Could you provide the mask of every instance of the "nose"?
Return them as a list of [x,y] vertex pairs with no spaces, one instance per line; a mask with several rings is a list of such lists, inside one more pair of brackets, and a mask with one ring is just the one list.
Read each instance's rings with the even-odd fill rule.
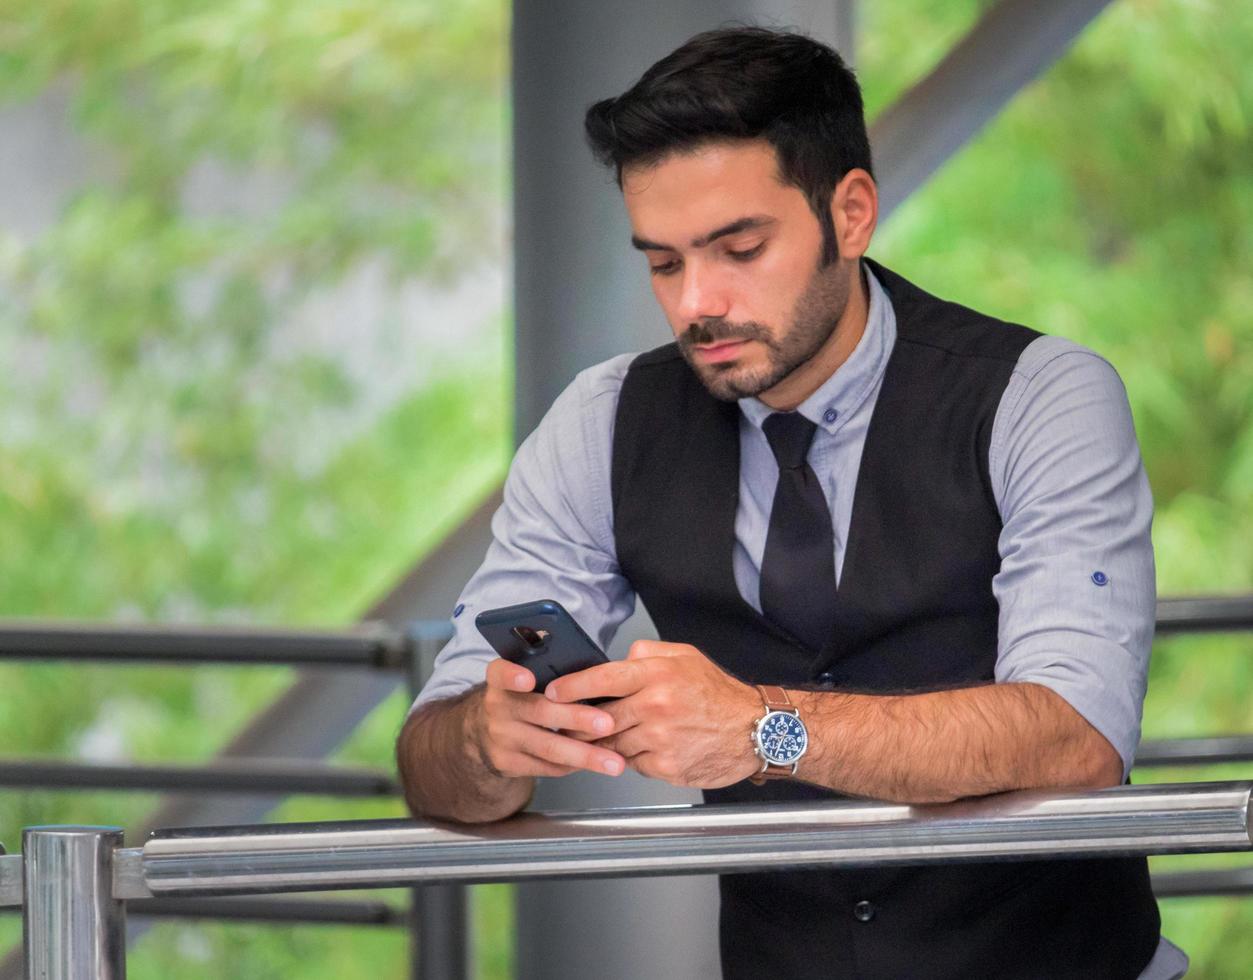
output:
[[727,295],[715,271],[699,262],[689,261],[684,267],[680,294],[676,312],[679,319],[687,323],[697,322],[706,318],[725,317],[728,311]]

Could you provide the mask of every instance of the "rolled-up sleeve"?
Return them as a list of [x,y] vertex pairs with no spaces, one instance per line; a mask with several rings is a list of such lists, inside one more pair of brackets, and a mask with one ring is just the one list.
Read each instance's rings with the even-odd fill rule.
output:
[[585,371],[560,395],[535,431],[519,447],[506,481],[502,504],[492,519],[492,540],[484,561],[462,591],[452,612],[453,637],[438,655],[432,675],[413,705],[414,710],[428,701],[456,695],[484,679],[487,664],[496,656],[474,626],[475,615],[484,610],[539,599],[556,599],[603,649],[634,608],[635,595],[618,568],[613,541],[609,478],[613,425],[621,383],[634,355],[623,355]]
[[998,682],[1030,682],[1048,687],[1065,699],[1115,747],[1129,772],[1138,743],[1155,614],[1155,573],[1151,541],[1152,501],[1125,391],[1114,369],[1096,354],[1066,340],[1040,337],[1025,349],[1002,399],[993,428],[989,458],[990,478],[1004,525],[999,541],[1001,567],[992,584],[999,606]]

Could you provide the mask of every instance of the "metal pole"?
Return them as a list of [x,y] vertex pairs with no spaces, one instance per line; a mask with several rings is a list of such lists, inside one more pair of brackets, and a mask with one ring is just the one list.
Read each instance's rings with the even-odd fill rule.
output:
[[417,980],[466,980],[470,975],[470,953],[466,926],[467,914],[467,888],[461,885],[431,885],[414,889],[414,900],[411,931],[416,947],[413,976]]
[[0,660],[55,660],[122,663],[150,663],[184,666],[190,663],[221,663],[239,665],[281,664],[306,667],[362,667],[391,671],[402,666],[398,650],[405,639],[399,631],[381,622],[366,622],[347,630],[296,630],[258,627],[127,625],[30,621],[0,623]]
[[[464,885],[430,885],[413,889],[410,925],[411,945],[411,975],[414,980],[468,980],[471,973],[468,922],[468,892]],[[418,622],[411,630],[407,677],[410,696],[414,699],[430,676],[435,656],[449,637],[450,630],[446,622]]]
[[1164,598],[1157,600],[1156,635],[1160,637],[1169,634],[1208,632],[1232,632],[1253,630],[1253,594],[1228,596],[1197,596]]
[[346,767],[310,760],[295,762],[285,759],[219,759],[206,766],[142,765],[116,765],[39,760],[0,760],[0,786],[71,789],[146,790],[177,792],[209,792],[217,794],[299,793],[353,797],[395,796],[399,791],[398,783],[391,772],[360,767]]
[[125,905],[112,896],[113,849],[123,846],[123,830],[109,827],[37,827],[27,829],[23,835],[25,902],[22,914],[26,980],[125,980]]

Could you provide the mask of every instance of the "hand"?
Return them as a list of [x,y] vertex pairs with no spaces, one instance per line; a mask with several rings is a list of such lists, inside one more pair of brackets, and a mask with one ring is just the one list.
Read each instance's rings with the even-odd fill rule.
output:
[[548,684],[545,697],[562,706],[588,698],[615,697],[619,699],[600,708],[614,719],[612,734],[598,739],[597,745],[617,751],[637,772],[678,785],[713,789],[739,782],[760,769],[750,741],[751,724],[761,713],[761,701],[754,689],[727,674],[694,646],[653,641],[637,641],[631,646],[627,660],[598,665]]
[[470,718],[471,736],[477,740],[479,755],[486,768],[498,775],[509,777],[562,776],[580,769],[616,776],[624,771],[626,763],[622,756],[608,747],[579,740],[559,732],[580,733],[595,739],[613,731],[614,719],[605,711],[591,706],[556,703],[542,695],[533,693],[535,678],[532,672],[499,657],[488,665],[480,710]]

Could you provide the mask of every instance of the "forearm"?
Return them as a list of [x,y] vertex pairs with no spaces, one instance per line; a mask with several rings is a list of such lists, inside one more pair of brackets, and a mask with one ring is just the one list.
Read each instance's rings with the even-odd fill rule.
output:
[[1010,683],[928,693],[894,696],[844,694],[836,692],[792,692],[811,735],[810,749],[797,768],[799,778],[852,795],[910,803],[938,802],[1023,788],[1108,786],[1122,782],[1122,763],[1112,746],[1058,694],[1037,684]]
[[415,816],[476,823],[502,819],[522,809],[529,801],[534,789],[534,779],[527,777],[507,777],[490,769],[480,746],[481,721],[484,687],[478,686],[463,695],[426,704],[407,720],[397,741],[397,762],[407,804]]

